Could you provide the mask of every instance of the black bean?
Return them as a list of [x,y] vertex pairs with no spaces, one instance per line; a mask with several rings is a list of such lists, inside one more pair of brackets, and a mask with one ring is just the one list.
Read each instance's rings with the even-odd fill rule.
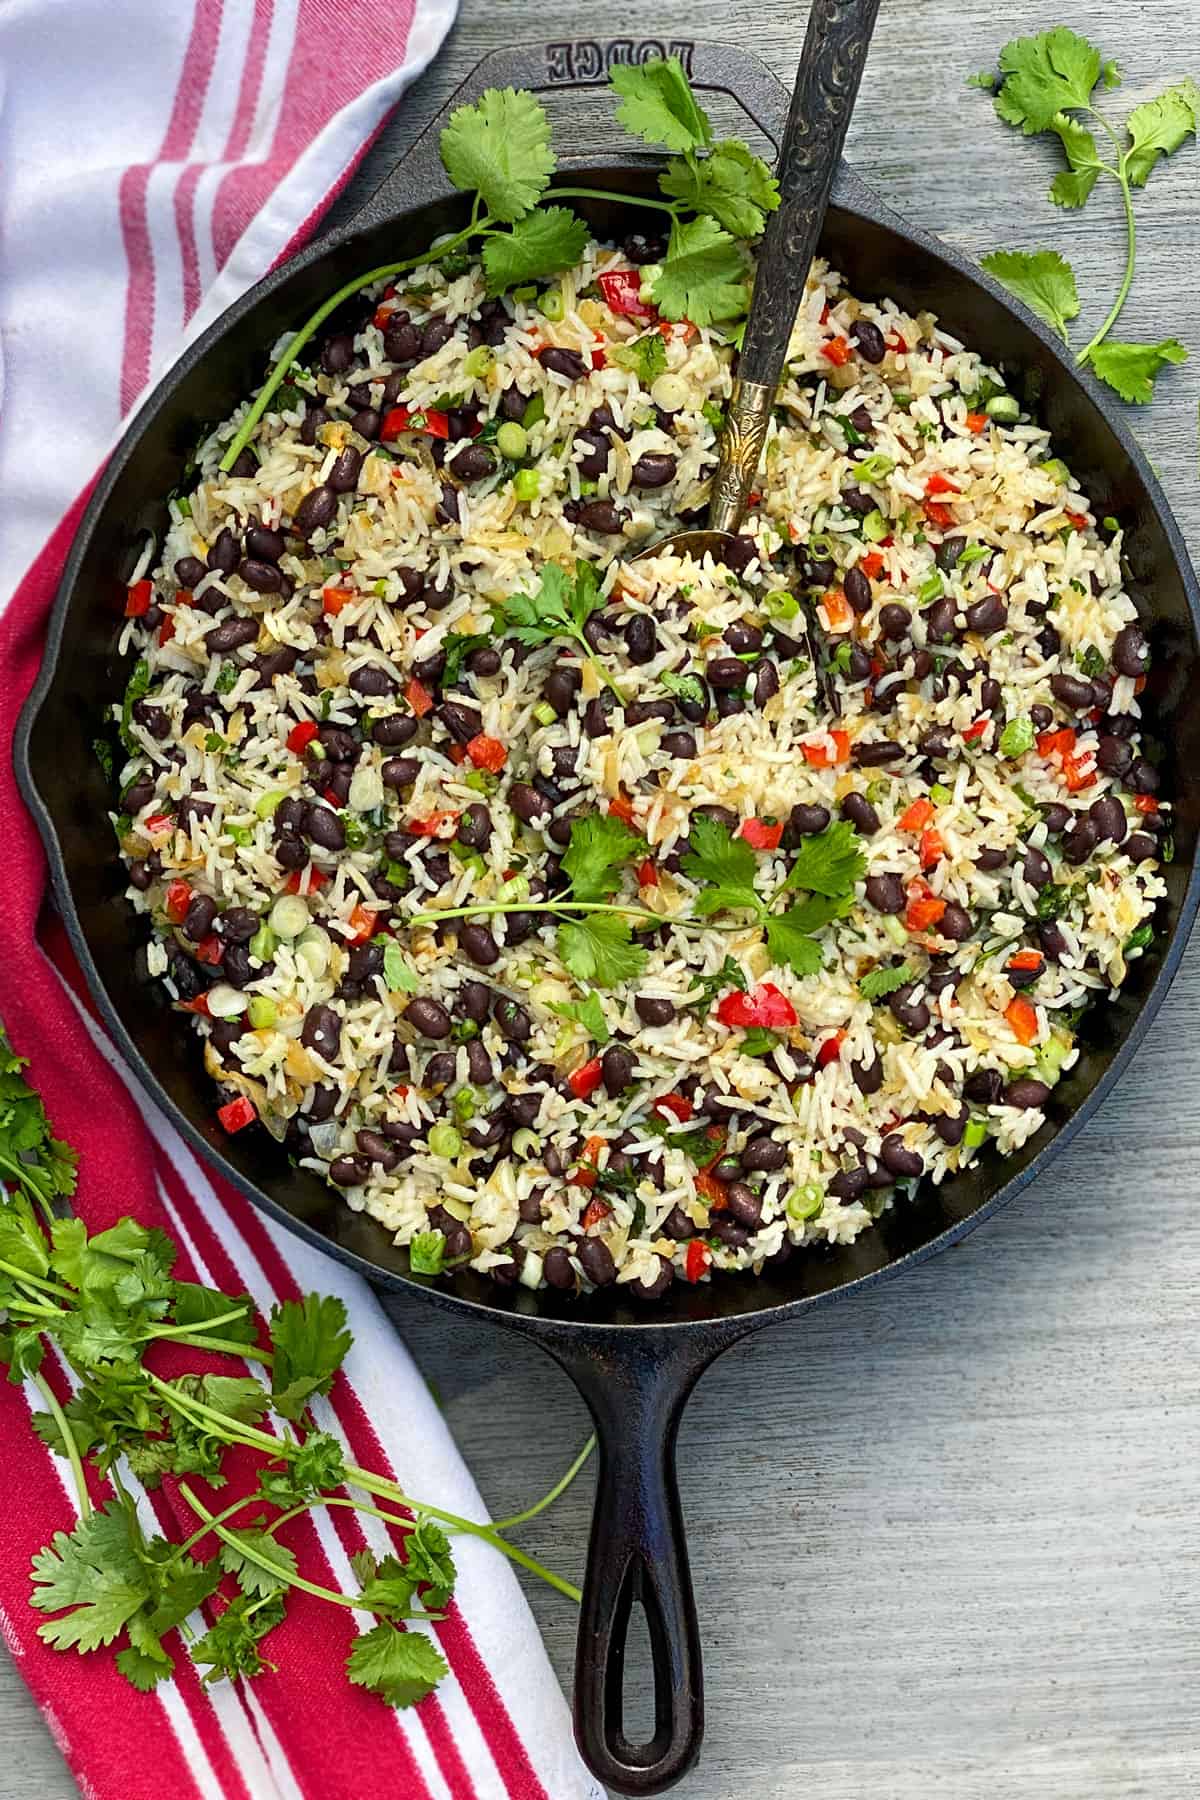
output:
[[635,233],[628,236],[622,243],[622,250],[629,261],[637,265],[656,263],[664,259],[666,252],[666,240],[661,237],[648,237],[640,233]]
[[348,684],[353,691],[367,697],[376,698],[387,696],[394,692],[397,684],[395,678],[385,669],[376,664],[362,664],[351,673]]
[[1044,965],[1039,961],[1033,968],[1022,968],[1005,965],[1004,972],[1014,990],[1020,990],[1033,985],[1039,978],[1044,971]]
[[882,1058],[875,1053],[870,1062],[851,1062],[850,1067],[851,1077],[859,1091],[866,1097],[877,1093],[882,1085],[884,1074]]
[[1007,610],[1001,597],[990,593],[966,609],[965,616],[968,629],[981,634],[988,634],[1000,629],[1007,621]]
[[471,674],[479,678],[488,678],[498,673],[502,665],[502,659],[499,651],[490,647],[484,646],[471,651],[466,658],[466,667]]
[[422,1085],[428,1089],[443,1088],[454,1080],[456,1072],[456,1054],[448,1051],[433,1053],[426,1063],[422,1076]]
[[944,539],[937,549],[935,555],[936,566],[944,573],[949,573],[955,568],[966,546],[965,537],[957,536]]
[[476,1149],[489,1149],[499,1144],[509,1136],[503,1119],[499,1117],[477,1118],[469,1127],[466,1134],[468,1140]]
[[1072,821],[1073,816],[1069,808],[1056,802],[1043,807],[1042,814],[1049,836],[1059,837]]
[[421,337],[421,355],[422,359],[432,356],[446,344],[455,333],[455,324],[445,317],[436,317],[427,322],[423,329]]
[[1135,678],[1146,673],[1150,665],[1150,647],[1145,633],[1139,624],[1133,623],[1122,628],[1118,633],[1114,642],[1112,657],[1113,664],[1121,675]]
[[588,372],[588,366],[581,353],[564,347],[550,346],[542,349],[537,355],[542,367],[558,374],[571,381],[581,380]]
[[680,1206],[676,1205],[667,1216],[661,1227],[663,1233],[674,1241],[684,1242],[696,1235],[697,1227],[688,1215]]
[[746,668],[736,657],[722,657],[709,661],[706,668],[706,674],[709,685],[718,690],[729,690],[741,687],[746,679]]
[[935,928],[938,934],[955,942],[965,942],[972,934],[975,925],[970,915],[959,903],[949,902],[941,919]]
[[1144,795],[1156,793],[1160,785],[1160,779],[1157,769],[1146,758],[1138,757],[1126,773],[1125,782],[1131,792]]
[[574,710],[575,702],[581,686],[581,673],[578,667],[571,665],[559,665],[551,670],[543,686],[543,695],[559,717],[565,717]]
[[1133,761],[1133,751],[1131,745],[1122,738],[1107,733],[1099,737],[1097,745],[1096,758],[1098,766],[1107,772],[1120,776],[1127,772]]
[[723,639],[730,651],[737,653],[753,653],[761,649],[763,638],[763,631],[757,626],[745,621],[734,621],[722,632]]
[[658,635],[652,619],[648,615],[639,613],[630,618],[624,633],[626,652],[631,663],[638,665],[643,665],[653,660],[658,648]]
[[194,556],[186,556],[178,560],[174,566],[174,573],[180,588],[186,590],[192,590],[202,582],[208,572],[204,563]]
[[277,841],[274,852],[276,859],[284,869],[294,870],[303,868],[309,860],[308,848],[297,838],[292,836],[284,836]]
[[280,571],[274,563],[247,558],[240,563],[238,572],[241,578],[252,591],[263,594],[279,592],[283,584],[283,578]]
[[440,490],[440,498],[435,510],[435,515],[438,521],[443,524],[460,523],[460,506],[458,489],[450,484],[443,483]]
[[356,1148],[360,1156],[370,1162],[380,1164],[386,1172],[395,1168],[400,1159],[399,1153],[393,1144],[381,1133],[367,1128],[357,1130],[355,1138]]
[[197,894],[190,901],[183,924],[184,934],[194,942],[198,942],[210,933],[217,914],[216,902],[207,895]]
[[864,794],[852,791],[843,798],[840,807],[841,816],[849,821],[862,835],[873,836],[880,828],[880,819],[876,810]]
[[477,921],[460,924],[458,939],[461,949],[479,967],[491,966],[499,960],[500,950],[491,929]]
[[1030,715],[1031,721],[1038,732],[1048,730],[1053,722],[1053,711],[1048,707],[1038,704],[1030,707]]
[[1050,678],[1051,691],[1060,702],[1075,711],[1091,710],[1094,705],[1094,697],[1090,681],[1085,678],[1065,672],[1058,672]]
[[1048,859],[1042,851],[1033,846],[1028,846],[1023,862],[1023,872],[1025,880],[1033,887],[1040,890],[1049,884],[1052,878],[1052,868]]
[[482,726],[481,714],[476,709],[458,701],[446,701],[439,707],[437,715],[452,737],[462,744],[467,744],[480,733]]
[[1125,844],[1126,854],[1136,863],[1147,861],[1157,855],[1157,847],[1154,839],[1145,831],[1136,831],[1130,835]]
[[615,1280],[616,1266],[607,1245],[601,1239],[588,1237],[579,1242],[577,1256],[586,1278],[595,1286],[606,1286]]
[[739,1180],[729,1183],[726,1195],[728,1211],[735,1223],[751,1232],[757,1230],[762,1220],[762,1200],[749,1185]]
[[846,598],[852,609],[857,615],[862,616],[869,610],[872,602],[872,593],[870,581],[860,567],[856,566],[845,571],[843,588]]
[[966,1078],[963,1087],[964,1098],[978,1105],[992,1105],[998,1103],[1004,1086],[1003,1077],[998,1070],[985,1069],[977,1071]]
[[643,1024],[652,1027],[661,1027],[673,1021],[676,1015],[675,1005],[669,1000],[650,996],[640,996],[634,1000],[635,1012]]
[[596,480],[606,473],[608,463],[610,440],[608,433],[602,430],[587,428],[575,432],[574,443],[583,452],[576,459],[581,476],[588,480]]
[[153,797],[155,792],[155,780],[149,773],[144,773],[136,778],[125,791],[123,798],[123,810],[132,815],[139,813]]
[[450,879],[451,867],[449,855],[432,845],[427,845],[421,852],[423,871],[430,884],[438,889]]
[[787,1161],[787,1149],[785,1144],[767,1135],[760,1135],[750,1139],[741,1152],[741,1162],[744,1170],[751,1171],[774,1172],[784,1167]]
[[358,435],[370,441],[377,439],[382,423],[381,413],[375,408],[368,406],[360,409],[353,414],[350,421],[351,427]]
[[329,1168],[329,1180],[336,1185],[344,1187],[362,1185],[368,1178],[370,1166],[366,1159],[358,1156],[342,1155],[333,1160]]
[[798,849],[801,838],[824,831],[830,823],[831,815],[829,809],[819,804],[797,803],[790,810],[781,842],[785,849]]
[[456,1222],[446,1228],[444,1235],[443,1262],[444,1267],[464,1261],[473,1254],[474,1246],[470,1230],[463,1222]]
[[904,910],[906,901],[904,888],[900,876],[892,871],[868,876],[866,882],[866,898],[875,909],[883,914],[896,915]]
[[886,353],[886,344],[883,333],[877,325],[868,320],[860,318],[852,325],[850,334],[862,359],[874,366],[882,362]]
[[930,1021],[930,1010],[923,1000],[917,1002],[913,997],[916,983],[907,983],[888,997],[888,1005],[895,1018],[906,1030],[918,1034],[926,1029]]
[[394,363],[412,366],[421,356],[421,335],[417,327],[410,323],[407,313],[393,315],[384,334],[384,349],[387,359]]
[[318,732],[318,740],[329,762],[354,764],[358,759],[360,745],[352,731],[340,726],[322,725]]
[[208,551],[207,560],[209,569],[217,570],[226,575],[231,574],[237,567],[240,557],[237,541],[230,527],[226,527],[221,530]]
[[1128,823],[1123,805],[1115,795],[1107,794],[1094,802],[1089,809],[1088,816],[1096,829],[1098,842],[1110,841],[1115,844],[1121,844],[1128,834]]
[[233,617],[223,621],[205,634],[205,644],[209,654],[219,654],[248,645],[258,639],[259,627],[257,620],[240,617]]
[[628,1087],[633,1077],[635,1062],[633,1054],[623,1045],[611,1045],[604,1051],[601,1061],[602,1076],[605,1088],[610,1097],[616,1097]]
[[314,844],[330,852],[336,852],[344,848],[346,839],[344,827],[336,812],[327,805],[312,802],[306,810],[304,832]]
[[1099,837],[1095,822],[1086,814],[1063,839],[1063,852],[1068,861],[1077,866],[1086,862],[1096,847]]
[[695,758],[697,751],[695,735],[689,731],[679,730],[664,734],[660,741],[660,748],[667,755],[675,759],[683,760]]
[[888,1172],[897,1179],[920,1177],[924,1172],[924,1161],[920,1154],[907,1148],[899,1134],[893,1133],[884,1138],[881,1147],[881,1159]]
[[842,504],[857,515],[864,517],[876,509],[876,499],[866,490],[855,487],[842,488],[840,496]]
[[1005,1104],[1025,1110],[1040,1108],[1044,1105],[1050,1094],[1050,1087],[1045,1083],[1036,1079],[1026,1077],[1014,1081],[1008,1085],[1003,1096]]
[[471,482],[482,480],[494,473],[496,465],[494,455],[485,444],[471,444],[455,455],[450,464],[453,472],[460,480]]
[[349,445],[339,453],[334,462],[327,478],[327,485],[336,494],[352,493],[356,488],[363,459],[363,452]]
[[320,358],[321,366],[326,374],[333,375],[342,373],[350,367],[354,360],[353,336],[349,334],[338,334],[329,338],[323,346]]
[[675,708],[672,701],[638,701],[627,704],[624,709],[624,721],[627,726],[632,727],[654,720],[659,720],[665,723],[670,722],[674,715]]
[[301,1033],[301,1041],[303,1045],[329,1060],[337,1058],[340,1045],[341,1021],[335,1010],[328,1005],[318,1004],[308,1010]]
[[655,490],[668,484],[674,479],[677,468],[677,458],[673,455],[661,453],[645,453],[633,465],[631,479],[632,485],[642,489]]
[[957,609],[954,601],[948,596],[943,596],[926,609],[922,615],[929,640],[935,643],[946,644],[955,640],[959,634],[956,618]]
[[345,764],[326,765],[327,769],[323,782],[324,791],[334,806],[341,807],[347,804],[353,776],[353,769]]
[[508,799],[512,810],[521,821],[531,825],[545,819],[551,810],[549,802],[531,786],[523,782],[513,782],[509,790]]
[[506,997],[500,997],[495,1003],[493,1016],[502,1035],[508,1042],[519,1043],[526,1042],[532,1034],[532,1025],[528,1012],[516,1001]]
[[383,945],[376,943],[368,943],[353,946],[350,950],[348,957],[348,975],[354,981],[363,983],[372,979],[383,971],[384,963],[384,954]]
[[451,1029],[451,1020],[447,1009],[439,1002],[431,998],[419,996],[409,1001],[404,1015],[408,1023],[422,1036],[437,1040],[448,1036]]
[[561,1246],[554,1245],[546,1252],[543,1263],[543,1274],[546,1281],[553,1288],[564,1291],[575,1288],[576,1276],[568,1251]]
[[980,869],[986,871],[994,871],[1006,866],[1009,860],[1009,853],[1001,849],[985,847],[976,859],[976,866]]
[[277,563],[284,552],[286,544],[282,534],[259,523],[250,526],[246,532],[244,542],[246,557],[256,562],[265,563]]
[[415,757],[394,757],[384,760],[380,770],[381,778],[386,786],[399,790],[412,785],[420,772],[420,760]]
[[770,658],[761,658],[751,669],[749,684],[749,690],[757,707],[762,708],[778,694],[780,686],[778,674],[775,664]]
[[155,739],[162,740],[169,736],[172,730],[170,717],[162,707],[143,700],[139,700],[133,703],[132,714],[135,721],[142,726]]
[[409,742],[417,735],[418,721],[410,715],[396,713],[375,721],[371,729],[371,735],[374,742],[384,747],[393,748],[399,747]]
[[469,1080],[476,1086],[485,1086],[492,1081],[494,1074],[492,1059],[480,1041],[474,1039],[466,1045]]
[[1106,713],[1111,703],[1113,690],[1112,683],[1103,677],[1092,677],[1091,684],[1095,706]]
[[852,752],[852,761],[858,766],[867,768],[883,766],[903,759],[907,752],[902,745],[888,740],[878,740],[867,742],[859,740],[854,746]]
[[465,810],[459,820],[456,836],[459,842],[471,849],[480,850],[486,847],[491,838],[492,824],[489,809],[482,802],[472,802]]
[[870,1184],[870,1175],[865,1167],[860,1166],[851,1169],[838,1171],[829,1182],[828,1189],[830,1196],[845,1204],[851,1203],[861,1198]]
[[579,511],[578,522],[586,529],[601,535],[619,535],[623,527],[623,515],[617,507],[608,501],[593,500],[582,506]]
[[879,609],[878,622],[881,634],[886,640],[897,641],[907,635],[911,622],[911,615],[907,607],[890,601]]

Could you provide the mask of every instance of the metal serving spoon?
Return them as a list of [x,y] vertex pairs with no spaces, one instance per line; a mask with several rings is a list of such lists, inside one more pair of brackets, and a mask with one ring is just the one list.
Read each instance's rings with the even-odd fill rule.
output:
[[759,253],[752,299],[710,501],[708,528],[678,532],[645,548],[637,559],[669,552],[699,558],[708,552],[721,561],[742,520],[759,463],[789,343],[864,68],[880,0],[814,0],[778,162],[781,204],[769,217]]

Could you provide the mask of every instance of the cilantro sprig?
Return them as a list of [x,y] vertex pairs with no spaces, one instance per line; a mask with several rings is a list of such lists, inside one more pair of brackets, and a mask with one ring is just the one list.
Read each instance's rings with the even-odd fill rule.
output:
[[560,565],[549,561],[541,568],[536,593],[511,595],[493,608],[495,629],[530,647],[536,648],[562,637],[574,642],[620,701],[624,697],[588,644],[583,630],[589,618],[605,604],[596,567],[588,561],[578,560],[570,574]]
[[[1062,25],[1035,36],[1013,40],[1001,49],[997,76],[973,75],[967,84],[993,91],[997,116],[1028,136],[1051,133],[1059,139],[1067,166],[1056,175],[1048,192],[1052,203],[1066,209],[1083,208],[1101,178],[1115,181],[1122,195],[1128,247],[1122,281],[1104,322],[1075,358],[1130,403],[1145,404],[1152,398],[1155,380],[1164,367],[1186,361],[1188,350],[1173,336],[1156,343],[1124,342],[1109,337],[1130,293],[1136,261],[1134,190],[1144,187],[1160,161],[1178,151],[1200,126],[1200,88],[1189,76],[1133,109],[1118,126],[1094,103],[1097,86],[1110,91],[1121,84],[1117,63],[1104,60],[1098,47]],[[981,264],[1069,343],[1068,324],[1081,310],[1073,266],[1055,250],[997,251],[983,258]]]
[[[815,934],[847,911],[852,902],[854,884],[866,867],[854,828],[846,821],[836,821],[822,832],[805,839],[786,878],[771,897],[763,897],[756,888],[757,860],[748,843],[717,821],[702,816],[694,821],[691,829],[692,851],[682,859],[683,870],[700,888],[695,907],[704,917],[723,910],[750,912],[765,929],[768,947],[777,965],[786,965],[802,976],[815,973],[822,965],[821,947]],[[770,910],[778,898],[797,889],[807,891],[808,897],[778,914]]]
[[[468,225],[431,248],[362,273],[330,295],[291,337],[222,456],[220,467],[227,471],[251,439],[303,350],[339,306],[373,284],[456,257],[475,239],[491,295],[563,272],[578,262],[591,235],[589,226],[564,201],[587,199],[624,203],[627,197],[597,189],[551,185],[556,165],[549,121],[540,101],[524,90],[488,89],[475,103],[455,109],[442,133],[439,152],[453,186],[475,197]],[[744,245],[761,235],[768,214],[779,206],[778,186],[766,164],[739,139],[717,139],[677,57],[613,68],[610,83],[620,99],[616,117],[633,134],[672,153],[660,177],[661,198],[641,197],[639,205],[660,211],[669,222],[668,246],[661,264],[646,269],[655,306],[669,320],[730,324],[744,316],[749,303],[750,269]]]
[[[11,1380],[32,1382],[46,1406],[31,1422],[44,1443],[69,1465],[80,1517],[72,1531],[58,1531],[32,1559],[30,1604],[44,1616],[38,1635],[55,1649],[85,1655],[113,1652],[119,1673],[142,1692],[171,1677],[181,1652],[205,1671],[204,1679],[252,1678],[271,1666],[265,1645],[296,1592],[373,1616],[372,1627],[355,1638],[346,1663],[347,1678],[393,1706],[411,1706],[431,1692],[448,1668],[432,1637],[405,1624],[442,1618],[457,1580],[451,1537],[474,1535],[578,1602],[579,1590],[513,1545],[506,1533],[558,1495],[586,1460],[592,1440],[548,1497],[514,1519],[483,1526],[416,1499],[390,1479],[348,1462],[340,1440],[320,1428],[311,1408],[329,1389],[352,1344],[342,1299],[314,1294],[278,1304],[264,1322],[246,1294],[228,1294],[175,1276],[176,1247],[166,1234],[127,1217],[99,1234],[61,1211],[74,1186],[75,1153],[54,1137],[42,1105],[0,1026],[0,1356]],[[401,1555],[353,1557],[356,1590],[343,1593],[309,1577],[279,1530],[297,1515],[328,1507],[351,1508],[382,1520],[404,1539]],[[191,1520],[178,1542],[143,1527],[135,1488],[154,1489],[167,1475]],[[225,1455],[238,1448],[240,1478],[252,1459],[253,1484],[215,1511],[193,1484],[199,1477],[209,1494],[225,1486]],[[203,1352],[205,1373],[159,1375],[150,1356],[160,1344]],[[40,1371],[48,1344],[69,1365],[74,1393],[63,1405]],[[95,1507],[84,1473],[88,1461],[108,1483],[111,1495]],[[201,1607],[209,1629],[193,1638],[185,1623]],[[216,1356],[238,1372],[210,1373]]]

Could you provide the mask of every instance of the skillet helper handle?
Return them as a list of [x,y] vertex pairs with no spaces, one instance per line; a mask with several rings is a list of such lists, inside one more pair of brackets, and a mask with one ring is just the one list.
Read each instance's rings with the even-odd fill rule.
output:
[[793,327],[824,219],[881,0],[814,0],[777,167],[781,203],[769,218],[759,251],[754,291],[723,439],[721,463],[715,480],[708,524],[713,531],[737,532],[757,471]]
[[[703,1686],[700,1641],[675,1470],[676,1437],[684,1404],[700,1374],[729,1339],[701,1350],[668,1337],[650,1353],[629,1357],[627,1345],[608,1351],[603,1341],[571,1347],[548,1345],[578,1386],[591,1409],[599,1442],[599,1472],[578,1633],[574,1689],[575,1732],[585,1763],[605,1786],[630,1797],[658,1794],[678,1781],[696,1761],[703,1733]],[[631,1609],[636,1601],[644,1607],[654,1680],[654,1729],[648,1743],[631,1743],[624,1729],[623,1688]]]

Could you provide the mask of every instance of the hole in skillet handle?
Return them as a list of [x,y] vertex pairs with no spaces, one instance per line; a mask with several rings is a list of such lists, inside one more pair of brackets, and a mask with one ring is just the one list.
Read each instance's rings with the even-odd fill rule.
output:
[[[675,1470],[676,1439],[683,1408],[698,1378],[716,1357],[754,1325],[748,1318],[659,1331],[583,1330],[565,1324],[541,1342],[572,1378],[592,1412],[599,1443],[599,1473],[581,1607],[574,1682],[574,1729],[584,1761],[601,1782],[621,1794],[639,1797],[662,1793],[686,1775],[699,1754],[704,1724],[701,1649]],[[648,1742],[632,1743],[626,1733],[625,1694],[626,1654],[635,1604],[643,1611],[653,1674],[654,1726]]]

